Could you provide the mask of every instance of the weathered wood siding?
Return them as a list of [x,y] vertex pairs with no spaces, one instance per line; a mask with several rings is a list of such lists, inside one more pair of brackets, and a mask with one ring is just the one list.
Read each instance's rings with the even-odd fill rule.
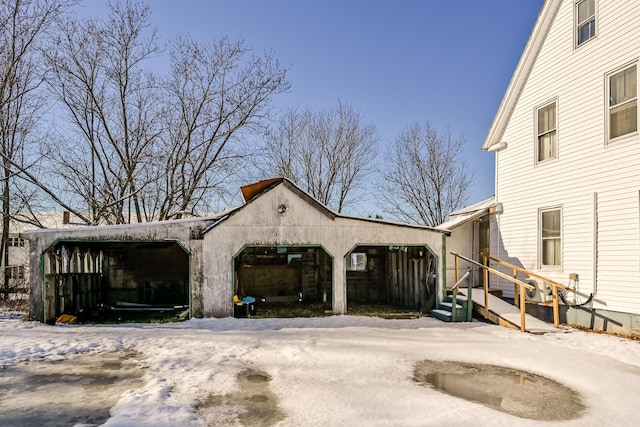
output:
[[[568,273],[579,273],[580,290],[588,293],[597,288],[596,308],[640,314],[640,237],[639,223],[640,157],[640,138],[637,134],[622,141],[606,144],[606,74],[637,60],[640,54],[640,2],[601,0],[597,2],[597,37],[576,49],[573,40],[573,0],[563,2],[528,78],[503,137],[509,147],[496,154],[496,201],[503,204],[505,212],[497,217],[497,227],[492,227],[491,254],[563,283],[568,283]],[[540,270],[538,255],[538,209],[550,207],[562,207],[562,268]],[[535,165],[535,108],[556,99],[558,159]],[[494,280],[508,296],[512,294],[512,285]]]

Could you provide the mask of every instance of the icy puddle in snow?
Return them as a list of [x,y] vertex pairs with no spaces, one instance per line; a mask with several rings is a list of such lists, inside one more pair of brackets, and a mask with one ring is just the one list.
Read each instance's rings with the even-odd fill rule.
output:
[[38,426],[47,427],[77,425],[100,425],[109,419],[109,411],[126,390],[138,388],[143,385],[142,377],[144,372],[139,363],[144,357],[141,353],[131,350],[70,356],[58,361],[31,361],[0,368],[0,426]]
[[263,371],[250,368],[244,370],[237,375],[238,391],[225,395],[211,395],[196,405],[200,418],[209,426],[222,426],[237,425],[257,427],[265,427],[272,426],[285,419],[285,415],[278,407],[278,398],[269,388],[271,377]]
[[580,417],[585,408],[578,393],[560,383],[536,374],[500,366],[446,361],[431,361],[427,360],[415,365],[414,380],[450,395],[480,404],[518,417],[535,420],[558,421],[574,419]]

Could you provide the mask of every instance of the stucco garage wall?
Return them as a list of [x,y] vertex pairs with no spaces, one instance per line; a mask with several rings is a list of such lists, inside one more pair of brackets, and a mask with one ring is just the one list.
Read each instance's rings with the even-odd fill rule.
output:
[[399,244],[413,246],[426,245],[440,260],[443,234],[430,229],[340,216],[336,216],[292,190],[286,185],[279,185],[254,199],[243,208],[205,234],[203,245],[203,264],[204,286],[202,290],[203,316],[223,317],[232,315],[233,279],[233,257],[246,246],[269,245],[275,246],[320,245],[333,259],[333,311],[337,314],[346,313],[346,287],[344,257],[357,245],[378,245]]
[[[430,228],[370,219],[355,218],[337,215],[317,202],[289,181],[284,180],[279,184],[265,190],[242,207],[218,217],[114,226],[85,227],[70,229],[30,231],[24,234],[30,243],[31,318],[43,321],[43,273],[42,256],[57,240],[74,241],[176,241],[189,253],[191,288],[191,315],[195,317],[225,317],[233,314],[233,259],[245,246],[321,246],[333,259],[333,281],[332,304],[334,314],[346,313],[346,279],[344,259],[356,246],[377,245],[426,246],[438,259],[438,289],[442,289],[444,259],[442,254],[443,234]],[[202,236],[200,230],[207,230]]]

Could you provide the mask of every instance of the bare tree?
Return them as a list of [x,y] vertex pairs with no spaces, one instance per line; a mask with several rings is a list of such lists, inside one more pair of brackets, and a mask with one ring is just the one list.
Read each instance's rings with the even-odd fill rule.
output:
[[110,4],[110,13],[106,19],[72,19],[65,23],[55,41],[56,49],[49,54],[49,63],[53,71],[53,78],[49,80],[50,88],[66,111],[71,127],[63,129],[64,135],[54,151],[58,174],[74,197],[82,201],[91,214],[90,223],[114,223],[143,222],[141,194],[147,186],[157,178],[149,173],[155,154],[154,148],[162,131],[159,85],[155,76],[146,70],[148,60],[160,53],[156,32],[150,28],[149,22],[151,11],[147,5],[125,2]]
[[361,113],[347,104],[339,103],[336,108],[316,112],[306,109],[301,111],[290,109],[284,113],[278,124],[269,137],[266,149],[268,174],[290,178],[320,202],[339,212],[354,206],[361,200],[363,194],[358,191],[366,187],[368,177],[372,171],[372,165],[376,155],[379,138],[375,126],[365,123]]
[[396,219],[430,226],[434,226],[446,221],[451,212],[463,206],[465,202],[473,176],[464,160],[462,152],[465,140],[462,136],[454,137],[449,130],[442,135],[428,123],[424,124],[414,123],[403,130],[392,144],[386,157],[387,161],[382,185],[381,202],[386,213]]
[[242,40],[232,40],[226,37],[214,39],[207,43],[198,43],[183,35],[170,45],[171,73],[165,85],[167,130],[163,138],[165,145],[161,151],[164,155],[163,169],[156,194],[161,197],[154,203],[148,203],[151,213],[157,211],[158,219],[179,218],[186,214],[194,214],[199,208],[205,208],[213,193],[224,191],[224,182],[252,152],[236,149],[241,139],[258,130],[269,113],[270,100],[275,95],[289,90],[290,85],[286,78],[286,69],[281,66],[272,53],[254,55]]
[[[28,161],[29,145],[33,140],[39,119],[46,102],[40,89],[45,74],[38,49],[42,37],[51,25],[59,19],[72,2],[61,0],[0,0],[0,153],[2,168],[0,187],[2,206],[2,230],[0,248],[0,264],[4,273],[9,263],[8,244],[11,217],[15,212],[14,200],[18,200],[21,193],[13,194],[12,189],[16,188],[15,178],[19,176],[21,166]],[[7,297],[8,286],[8,275],[3,273],[3,296]]]
[[[110,4],[109,15],[104,19],[69,19],[50,34],[48,48],[41,50],[44,59],[29,63],[49,66],[47,79],[43,70],[37,76],[36,88],[45,81],[50,93],[54,95],[64,120],[57,120],[57,138],[49,138],[38,159],[31,157],[28,163],[17,157],[20,151],[10,146],[0,154],[8,176],[19,176],[27,185],[16,193],[25,199],[43,196],[91,224],[140,222],[175,218],[209,208],[211,199],[225,191],[227,178],[243,167],[243,159],[255,154],[255,150],[247,150],[243,140],[264,129],[273,95],[289,90],[286,72],[271,52],[256,56],[243,42],[220,38],[206,44],[197,43],[186,37],[179,37],[171,46],[171,72],[166,79],[147,71],[153,67],[151,60],[161,54],[156,33],[149,25],[151,10],[147,5],[124,1]],[[40,117],[23,102],[12,104],[12,108],[23,108],[22,129],[34,125]],[[54,0],[15,0],[17,10],[24,5],[54,5]],[[12,17],[8,15],[0,25],[10,25]],[[71,4],[72,0],[57,0],[56,4]],[[35,224],[38,220],[25,218],[20,219]],[[11,4],[9,0],[0,0],[0,5]],[[46,163],[49,174],[42,173]],[[19,41],[28,40],[22,34]],[[5,43],[9,52],[12,45]]]

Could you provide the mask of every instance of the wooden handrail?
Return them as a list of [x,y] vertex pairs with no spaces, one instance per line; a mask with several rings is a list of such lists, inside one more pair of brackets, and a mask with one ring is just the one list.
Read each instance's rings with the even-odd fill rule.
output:
[[539,279],[551,285],[565,290],[569,290],[570,288],[562,284],[556,282],[544,277],[514,265],[507,262],[481,252],[480,255],[495,262],[513,269],[532,277]]
[[[508,275],[478,262],[453,252],[450,253],[454,256],[454,258],[456,269],[456,279],[458,276],[458,258],[477,266],[483,269],[485,273],[485,278],[488,278],[488,273],[491,273],[506,280],[510,281],[521,288],[529,289],[533,290],[535,287],[516,278]],[[522,332],[526,332],[525,321],[525,292],[519,292],[520,300],[521,330]],[[484,286],[485,306],[485,317],[488,317],[489,306],[488,295],[488,280],[485,280]],[[559,327],[556,323],[556,313],[555,308],[557,305],[557,288],[554,286],[554,323],[555,327]]]
[[[485,260],[488,259],[498,263],[514,270],[514,277],[517,277],[518,272],[525,274],[530,277],[533,277],[540,280],[544,283],[547,283],[552,286],[554,325],[557,329],[559,326],[559,311],[558,288],[565,290],[570,290],[567,286],[561,284],[512,264],[481,252],[480,254]],[[514,298],[514,302],[517,296],[517,291]]]
[[484,265],[478,262],[465,257],[454,252],[450,253],[455,256],[462,259],[465,261],[487,270],[492,273],[507,280],[508,280],[528,289],[535,289],[535,287],[527,283],[523,282],[508,275],[492,268]]

